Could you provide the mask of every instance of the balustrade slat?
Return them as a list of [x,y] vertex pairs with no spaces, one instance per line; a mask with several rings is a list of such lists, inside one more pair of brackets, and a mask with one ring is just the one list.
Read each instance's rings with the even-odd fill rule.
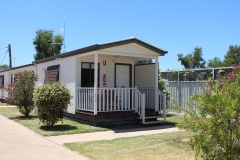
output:
[[120,110],[120,105],[119,107],[120,102],[119,104],[120,98],[119,89],[117,89],[118,91],[118,95],[117,93],[118,99],[118,110]]
[[121,104],[122,108],[121,108],[123,111],[124,107],[124,100],[123,93],[123,89],[121,87]]
[[110,89],[110,111],[112,111],[112,99],[113,101],[112,96],[112,89]]
[[134,102],[133,104],[134,100],[134,91],[135,90],[131,89],[132,97],[131,98],[132,104],[131,108],[133,111],[134,107]]
[[105,111],[105,97],[104,99],[105,93],[104,95],[105,91],[106,90],[102,89],[102,111]]
[[114,111],[116,111],[116,106],[117,98],[116,93],[116,89],[114,89]]

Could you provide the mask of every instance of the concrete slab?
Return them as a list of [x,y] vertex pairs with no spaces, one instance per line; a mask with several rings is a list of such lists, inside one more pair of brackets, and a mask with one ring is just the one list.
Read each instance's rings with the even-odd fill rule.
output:
[[63,143],[82,142],[90,141],[105,140],[112,140],[117,138],[130,137],[145,135],[155,134],[162,133],[175,132],[180,131],[178,128],[170,125],[166,125],[164,126],[150,127],[144,128],[140,128],[124,130],[109,131],[99,132],[90,133],[78,134],[68,135],[54,136],[44,137],[47,139],[60,145],[65,144]]
[[52,142],[45,138],[41,136],[21,125],[13,121],[8,119],[0,114],[0,159],[3,160],[29,160],[27,159],[36,160],[72,160],[81,160],[88,159],[62,146]]

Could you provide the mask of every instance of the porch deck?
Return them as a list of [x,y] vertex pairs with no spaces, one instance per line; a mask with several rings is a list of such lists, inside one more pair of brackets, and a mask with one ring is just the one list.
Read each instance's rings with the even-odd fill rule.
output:
[[155,105],[155,96],[156,90],[153,88],[146,88],[138,89],[137,87],[133,88],[97,88],[96,93],[93,88],[89,88],[77,87],[77,105],[76,118],[94,123],[95,125],[102,124],[100,125],[123,124],[135,124],[141,122],[144,124],[146,120],[146,116],[157,116],[162,115],[165,119],[165,112],[166,96],[157,89],[158,97],[157,101],[157,105]]

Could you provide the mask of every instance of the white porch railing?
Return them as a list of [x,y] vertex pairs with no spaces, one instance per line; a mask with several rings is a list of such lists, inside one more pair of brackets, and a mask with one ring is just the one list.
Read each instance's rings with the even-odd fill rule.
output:
[[145,122],[145,103],[146,105],[145,100],[145,93],[141,93],[141,92],[136,86],[135,88],[135,103],[136,101],[135,108],[135,112],[137,112],[140,116],[142,120],[143,125]]
[[141,93],[145,93],[146,99],[145,98],[146,102],[145,100],[146,106],[146,108],[153,109],[155,109],[155,104],[154,106],[155,102],[155,89],[153,88],[139,88],[139,90]]
[[[97,103],[97,107],[96,111],[98,112],[121,111],[134,111],[138,113],[142,119],[143,123],[145,122],[145,108],[149,108],[153,109],[155,108],[155,111],[160,111],[165,121],[166,119],[166,94],[163,93],[159,90],[158,89],[159,97],[158,104],[156,109],[154,105],[155,102],[154,99],[155,88],[143,88],[139,89],[136,87],[134,88],[98,88],[97,91],[97,99],[95,103]],[[77,109],[87,111],[94,112],[94,88],[84,87],[77,87]]]
[[160,111],[162,116],[163,116],[165,122],[166,120],[166,93],[161,92],[158,88],[159,98],[159,106],[158,111]]
[[77,109],[80,109],[86,111],[90,111],[94,112],[94,88],[87,88],[89,87],[83,88],[77,87]]
[[[118,111],[126,111],[135,110],[135,106],[138,106],[138,104],[140,100],[138,97],[136,98],[136,94],[138,96],[138,92],[135,92],[136,88],[97,88],[97,101],[96,99],[97,106],[97,112]],[[77,109],[81,110],[94,112],[94,88],[84,87],[77,87]]]

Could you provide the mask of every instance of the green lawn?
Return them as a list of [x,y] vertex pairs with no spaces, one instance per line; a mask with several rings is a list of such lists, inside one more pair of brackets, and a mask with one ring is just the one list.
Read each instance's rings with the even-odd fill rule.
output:
[[62,125],[62,122],[58,122],[53,128],[46,126],[41,123],[41,125],[37,115],[35,115],[31,114],[29,118],[26,118],[20,114],[17,108],[0,108],[0,114],[1,114],[6,117],[7,117],[12,120],[17,122],[26,127],[44,136],[64,135],[69,134],[85,133],[90,132],[105,131],[110,129],[105,128],[97,127],[85,124],[82,124],[66,118],[64,118],[63,123]]
[[[7,107],[4,108],[0,107],[0,114],[4,115],[10,119],[15,121],[36,132],[44,136],[64,135],[71,134],[84,133],[101,131],[112,130],[117,130],[128,129],[137,128],[148,127],[162,125],[164,124],[143,125],[139,124],[135,125],[131,125],[117,126],[109,128],[97,127],[86,124],[83,124],[72,120],[67,118],[64,118],[63,123],[62,122],[58,122],[53,128],[46,126],[40,122],[37,116],[37,115],[32,114],[31,113],[29,118],[25,118],[24,116],[20,114],[17,108]],[[173,123],[172,125],[174,125],[174,123],[178,123],[182,120],[183,116],[170,116],[172,117],[167,117],[167,121]]]
[[[8,104],[6,103],[1,103],[0,101],[0,106],[8,106]],[[11,104],[11,106],[12,106],[12,105]]]
[[171,115],[166,117],[167,121],[168,122],[175,123],[179,123],[183,121],[184,117],[183,115]]
[[194,159],[194,154],[189,147],[188,143],[190,135],[188,132],[182,131],[183,132],[165,133],[145,136],[141,136],[128,138],[121,138],[113,140],[107,141],[98,141],[78,143],[68,143],[64,145],[72,150],[77,152],[91,159],[98,160],[123,160],[121,159],[128,160],[158,160],[156,159],[163,160],[187,160]]

